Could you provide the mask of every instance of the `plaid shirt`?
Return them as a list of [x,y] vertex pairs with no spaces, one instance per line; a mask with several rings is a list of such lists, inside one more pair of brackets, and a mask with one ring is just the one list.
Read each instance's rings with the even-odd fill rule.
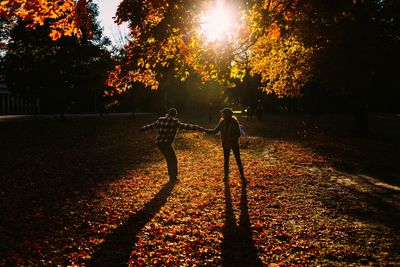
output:
[[142,127],[140,130],[145,131],[152,129],[157,129],[156,144],[163,143],[172,143],[175,139],[176,134],[178,129],[191,130],[202,130],[203,128],[197,125],[190,124],[186,124],[181,122],[177,119],[167,114],[165,117],[161,117],[155,122]]

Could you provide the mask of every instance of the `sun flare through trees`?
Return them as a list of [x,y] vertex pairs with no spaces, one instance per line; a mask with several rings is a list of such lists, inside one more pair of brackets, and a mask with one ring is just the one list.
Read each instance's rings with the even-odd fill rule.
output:
[[[261,88],[270,93],[274,93],[279,96],[299,96],[301,88],[312,78],[311,61],[315,47],[302,41],[298,22],[302,20],[307,9],[307,2],[296,0],[260,0],[244,2],[236,1],[210,0],[206,1],[172,0],[153,1],[147,0],[121,0],[116,15],[116,23],[128,22],[130,26],[130,39],[125,47],[126,57],[110,72],[107,83],[116,92],[121,93],[140,84],[152,89],[158,89],[165,72],[174,73],[175,77],[184,82],[193,72],[199,74],[202,82],[215,81],[227,87],[233,87],[247,75],[259,75],[261,79]],[[36,0],[32,1],[21,0],[0,2],[0,13],[2,21],[10,23],[17,18],[28,22],[28,27],[42,26],[45,22],[50,24],[50,37],[54,40],[67,36],[90,37],[91,32],[87,17],[87,5],[91,0],[63,1]]]
[[[192,73],[198,73],[204,83],[212,80],[229,87],[233,87],[247,75],[260,75],[262,79],[262,89],[280,96],[299,96],[301,88],[311,79],[311,61],[314,47],[305,44],[297,33],[293,22],[301,18],[301,13],[305,4],[301,1],[293,0],[289,1],[275,0],[246,2],[206,1],[201,2],[185,0],[178,1],[122,0],[116,15],[118,22],[130,22],[131,38],[126,48],[127,58],[110,73],[108,84],[118,92],[122,92],[134,87],[140,83],[152,89],[157,89],[165,71],[172,71],[176,77],[183,81]],[[139,12],[132,13],[132,9]]]
[[200,34],[204,36],[208,42],[222,41],[226,40],[231,42],[237,35],[237,31],[240,26],[240,19],[239,12],[232,7],[228,5],[223,1],[218,1],[207,10],[201,17]]

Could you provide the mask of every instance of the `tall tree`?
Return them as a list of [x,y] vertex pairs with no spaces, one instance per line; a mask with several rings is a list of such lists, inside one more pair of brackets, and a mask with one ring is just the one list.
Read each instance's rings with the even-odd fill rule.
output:
[[93,104],[101,92],[96,92],[99,88],[103,89],[107,71],[111,63],[110,54],[105,47],[109,41],[102,36],[102,31],[96,19],[98,13],[97,6],[91,2],[88,6],[90,12],[89,17],[93,26],[92,30],[91,39],[84,35],[79,38],[74,36],[68,37],[64,36],[53,42],[47,35],[52,31],[50,22],[45,21],[43,26],[35,28],[27,27],[27,21],[17,21],[11,33],[4,62],[6,80],[12,90],[29,94],[40,95],[44,111],[64,113],[75,104],[76,111],[90,111],[94,110]]
[[[140,82],[153,89],[157,89],[165,69],[173,69],[178,77],[185,80],[193,70],[200,74],[203,81],[216,80],[229,86],[233,86],[231,78],[242,80],[247,69],[253,74],[260,74],[263,87],[266,91],[275,93],[280,96],[287,95],[299,95],[301,87],[311,78],[311,58],[313,47],[306,47],[295,31],[287,30],[293,18],[297,16],[303,6],[302,1],[295,0],[239,1],[194,1],[184,0],[160,1],[138,0],[123,0],[118,8],[117,17],[118,22],[128,21],[131,28],[131,39],[127,47],[128,58],[125,63],[117,66],[110,76],[109,84],[121,91],[129,89],[134,82]],[[231,17],[233,25],[229,33],[219,32],[224,38],[206,36],[216,34],[208,31],[218,25],[218,20],[210,25],[215,19],[214,8],[223,13],[228,10],[229,14],[224,15]]]
[[[356,124],[361,131],[365,128],[365,110],[368,93],[392,70],[384,62],[392,55],[397,55],[395,48],[399,42],[399,2],[395,0],[339,0],[335,1],[299,0],[255,0],[239,1],[209,0],[203,1],[181,0],[124,0],[120,3],[116,16],[118,22],[129,22],[131,39],[126,47],[125,61],[117,65],[108,77],[108,84],[120,92],[128,90],[138,83],[156,90],[165,73],[174,72],[179,79],[184,80],[192,73],[198,72],[204,82],[214,80],[229,86],[233,86],[232,80],[242,80],[246,74],[257,75],[261,80],[261,88],[280,97],[285,96],[300,96],[302,87],[314,76],[317,81],[336,90],[346,92],[354,96],[357,116]],[[226,22],[218,20],[218,16],[232,19],[230,30],[217,32],[212,27],[218,28]],[[23,14],[13,11],[14,16],[25,18]]]

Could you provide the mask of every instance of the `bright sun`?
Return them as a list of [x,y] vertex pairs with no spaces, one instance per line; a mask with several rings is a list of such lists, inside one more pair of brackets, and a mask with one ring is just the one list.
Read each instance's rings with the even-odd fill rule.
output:
[[205,14],[201,16],[201,23],[200,34],[204,36],[208,42],[215,42],[225,40],[231,40],[234,36],[235,30],[237,26],[235,12],[228,6],[222,1],[218,1],[215,5],[208,10]]

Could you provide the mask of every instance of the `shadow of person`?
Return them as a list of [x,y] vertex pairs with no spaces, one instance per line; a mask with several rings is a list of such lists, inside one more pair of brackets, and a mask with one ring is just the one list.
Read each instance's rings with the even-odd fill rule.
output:
[[222,258],[223,266],[263,266],[259,258],[258,259],[257,251],[252,236],[250,219],[248,213],[247,194],[245,177],[242,179],[240,212],[239,223],[237,226],[232,203],[231,191],[228,179],[224,179],[225,191],[225,201],[226,205],[225,214],[225,223],[223,231],[224,238],[222,246]]
[[170,181],[157,193],[153,199],[149,202],[139,211],[129,218],[126,222],[107,237],[94,254],[86,266],[127,266],[132,249],[138,240],[137,236],[140,230],[150,221],[166,202],[168,197],[171,193],[176,183],[175,181]]

